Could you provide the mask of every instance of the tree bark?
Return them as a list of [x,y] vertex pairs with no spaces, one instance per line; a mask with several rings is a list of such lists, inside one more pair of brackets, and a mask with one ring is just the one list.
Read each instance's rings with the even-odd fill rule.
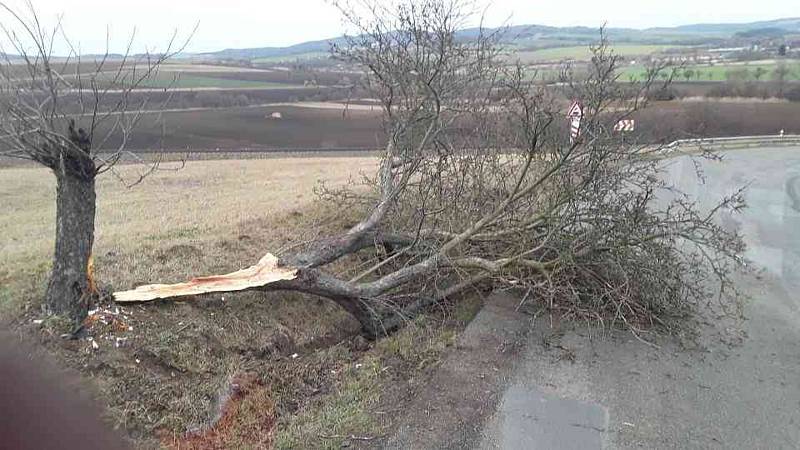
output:
[[45,297],[45,306],[49,314],[66,315],[79,324],[86,316],[92,291],[89,286],[88,273],[88,266],[92,251],[96,203],[94,165],[89,158],[79,158],[83,161],[62,161],[54,170],[57,179],[56,216],[56,233],[53,266]]

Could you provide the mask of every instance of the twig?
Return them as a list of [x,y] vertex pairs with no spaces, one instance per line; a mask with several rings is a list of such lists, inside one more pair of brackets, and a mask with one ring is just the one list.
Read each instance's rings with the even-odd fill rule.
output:
[[322,435],[322,434],[318,436],[324,439],[347,439],[361,441],[370,441],[380,437],[382,436],[362,436],[348,435],[350,436],[344,435]]

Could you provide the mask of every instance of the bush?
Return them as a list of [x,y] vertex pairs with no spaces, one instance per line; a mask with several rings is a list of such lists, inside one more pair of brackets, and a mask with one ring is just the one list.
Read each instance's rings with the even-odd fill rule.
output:
[[237,106],[246,106],[250,104],[250,100],[247,95],[244,94],[240,94],[235,97],[234,102]]
[[734,93],[734,89],[732,85],[727,83],[721,83],[713,87],[706,93],[706,97],[714,98],[731,97],[735,96]]
[[676,89],[672,87],[664,87],[647,93],[647,99],[651,101],[669,101],[673,100],[682,96],[682,94]]
[[229,93],[221,92],[200,92],[193,98],[193,102],[196,106],[210,108],[220,108],[250,105],[252,101],[247,95],[243,94],[234,95]]
[[220,107],[223,100],[222,96],[218,93],[214,92],[201,92],[196,95],[195,99],[199,106],[204,107]]
[[785,90],[784,97],[788,100],[794,102],[800,102],[800,86],[797,86],[793,88],[786,91]]
[[769,98],[771,94],[770,89],[761,84],[752,82],[724,82],[713,87],[706,93],[706,97],[713,98],[732,97],[755,98]]

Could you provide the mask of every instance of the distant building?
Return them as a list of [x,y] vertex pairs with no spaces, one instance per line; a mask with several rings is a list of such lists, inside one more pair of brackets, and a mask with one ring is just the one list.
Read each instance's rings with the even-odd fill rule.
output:
[[743,51],[748,49],[745,47],[730,47],[728,48],[719,48],[709,49],[708,52],[711,53],[724,54]]

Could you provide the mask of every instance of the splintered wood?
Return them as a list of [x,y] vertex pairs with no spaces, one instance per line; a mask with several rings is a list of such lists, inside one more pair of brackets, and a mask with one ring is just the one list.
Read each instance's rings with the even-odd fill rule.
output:
[[133,290],[114,293],[114,299],[118,302],[143,302],[176,297],[197,295],[206,293],[239,291],[264,286],[278,281],[295,279],[298,272],[296,268],[278,266],[278,258],[271,254],[266,254],[256,265],[229,274],[194,278],[188,282],[169,285],[163,284],[157,284],[141,286]]

